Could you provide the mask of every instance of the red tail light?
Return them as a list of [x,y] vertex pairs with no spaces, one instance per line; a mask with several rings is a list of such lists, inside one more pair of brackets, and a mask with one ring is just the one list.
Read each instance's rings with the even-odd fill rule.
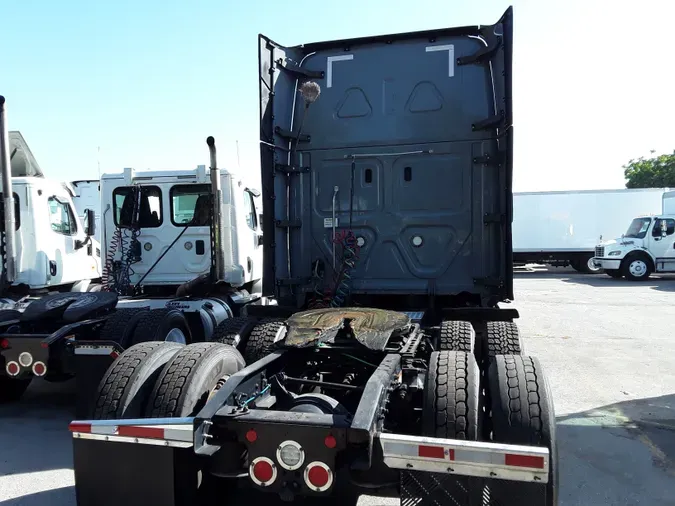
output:
[[16,376],[18,375],[20,371],[20,367],[18,363],[14,361],[11,361],[6,364],[6,371],[9,376]]
[[0,347],[1,349],[5,349],[9,348],[10,344],[8,339],[4,338],[2,339],[0,339]]
[[40,377],[45,375],[47,371],[47,367],[46,366],[43,362],[39,361],[38,361],[33,364],[32,370],[35,376],[39,376]]
[[327,490],[333,485],[333,474],[330,468],[322,462],[316,461],[311,463],[305,468],[304,475],[305,482],[310,489],[317,492],[322,492]]
[[251,462],[249,469],[249,473],[253,481],[258,485],[264,487],[271,485],[277,479],[277,469],[275,464],[269,458],[263,457],[258,457]]

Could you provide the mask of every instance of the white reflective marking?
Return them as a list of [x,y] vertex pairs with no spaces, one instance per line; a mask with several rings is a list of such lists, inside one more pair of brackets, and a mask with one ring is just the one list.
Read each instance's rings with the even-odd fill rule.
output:
[[74,351],[75,355],[110,355],[114,351],[113,347],[76,347]]
[[327,57],[327,69],[326,74],[327,88],[332,88],[332,74],[333,76],[332,68],[333,62],[353,60],[354,56],[352,53],[348,55],[335,56]]
[[448,77],[454,77],[454,68],[455,64],[454,49],[454,45],[441,45],[437,46],[426,46],[426,52],[448,51],[449,57],[449,66]]

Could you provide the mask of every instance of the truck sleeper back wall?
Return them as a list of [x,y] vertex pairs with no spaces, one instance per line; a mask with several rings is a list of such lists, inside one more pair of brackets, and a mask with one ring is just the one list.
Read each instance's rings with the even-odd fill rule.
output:
[[[381,37],[329,42],[286,48],[260,36],[261,149],[264,215],[268,217],[264,237],[268,258],[265,291],[286,300],[313,290],[318,273],[329,286],[340,267],[341,246],[333,246],[333,236],[353,230],[358,255],[351,273],[351,292],[359,293],[452,295],[464,292],[479,294],[485,302],[512,298],[511,225],[512,134],[511,105],[511,19],[509,10],[496,26],[469,27]],[[320,98],[307,109],[297,89],[305,81],[314,81],[321,86]]]

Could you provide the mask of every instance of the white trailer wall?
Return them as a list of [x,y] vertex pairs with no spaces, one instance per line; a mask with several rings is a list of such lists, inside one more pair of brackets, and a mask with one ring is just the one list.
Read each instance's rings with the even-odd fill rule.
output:
[[583,191],[514,193],[513,236],[513,252],[542,252],[593,251],[601,235],[606,239],[618,238],[625,232],[633,219],[639,215],[660,213],[662,209],[662,198],[666,189],[591,190]]

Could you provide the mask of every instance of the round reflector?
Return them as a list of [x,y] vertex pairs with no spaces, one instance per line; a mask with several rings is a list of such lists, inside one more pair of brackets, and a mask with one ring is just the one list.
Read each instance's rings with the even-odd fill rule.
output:
[[309,464],[305,469],[304,476],[307,486],[311,489],[318,492],[323,492],[330,488],[333,482],[333,474],[329,467],[325,464],[317,461]]
[[246,435],[245,436],[248,442],[252,443],[256,441],[257,439],[257,434],[255,430],[251,429],[246,433]]
[[252,481],[258,485],[263,487],[271,485],[275,480],[277,476],[277,472],[275,464],[269,459],[265,457],[258,457],[252,461],[249,471]]
[[336,438],[332,435],[327,435],[324,441],[326,447],[330,449],[334,449],[337,445],[337,443]]

